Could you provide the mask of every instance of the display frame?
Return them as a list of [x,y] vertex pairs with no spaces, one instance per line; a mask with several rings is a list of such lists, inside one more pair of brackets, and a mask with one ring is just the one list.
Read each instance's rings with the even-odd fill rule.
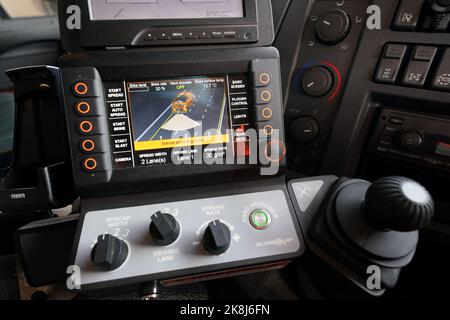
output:
[[[145,49],[130,51],[126,56],[118,50],[107,52],[100,51],[85,53],[65,55],[60,60],[60,64],[63,82],[70,84],[76,79],[91,79],[99,84],[103,83],[130,80],[148,79],[149,75],[157,75],[164,78],[171,77],[198,76],[228,74],[246,74],[251,83],[252,75],[252,63],[267,60],[274,66],[271,72],[275,76],[273,84],[273,98],[274,112],[272,121],[280,131],[279,141],[284,141],[281,88],[281,80],[278,74],[279,70],[279,53],[274,47],[266,48],[244,48],[240,50],[229,49],[215,50],[195,50],[184,52],[149,52]],[[240,164],[210,165],[205,163],[190,165],[163,165],[118,169],[109,168],[105,171],[101,171],[89,174],[81,170],[80,165],[83,154],[79,153],[79,140],[82,136],[77,132],[73,131],[79,120],[73,110],[73,95],[71,90],[72,86],[67,85],[64,92],[69,133],[71,140],[72,163],[78,192],[84,196],[107,194],[125,193],[131,190],[134,192],[161,189],[171,185],[186,187],[193,184],[198,185],[210,183],[211,179],[224,182],[230,182],[247,178],[252,179],[268,177],[261,174],[261,164]],[[275,175],[283,175],[287,160],[284,158],[276,164],[279,169]],[[104,134],[108,141],[108,150],[104,155],[110,162],[112,158],[109,140],[109,134]],[[103,112],[101,126],[108,128],[108,119]],[[106,106],[106,100],[102,92],[102,97]],[[248,92],[256,92],[253,88]]]
[[[142,33],[151,28],[167,28],[169,27],[173,29],[187,27],[206,27],[221,26],[226,27],[241,26],[258,27],[259,15],[258,9],[264,7],[256,0],[243,0],[244,10],[244,18],[218,18],[177,19],[131,20],[91,20],[90,10],[88,0],[74,0],[73,2],[81,8],[81,28],[78,32],[78,37],[82,47],[128,46],[136,44],[138,38],[142,37]],[[103,35],[103,39],[99,39],[99,34]],[[271,9],[270,0],[263,0],[268,2]]]

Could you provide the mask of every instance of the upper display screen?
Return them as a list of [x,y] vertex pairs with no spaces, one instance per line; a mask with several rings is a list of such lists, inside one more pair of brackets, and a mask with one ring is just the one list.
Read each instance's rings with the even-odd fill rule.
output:
[[88,0],[89,5],[91,20],[146,20],[169,19],[191,19],[244,18],[244,9],[243,0]]

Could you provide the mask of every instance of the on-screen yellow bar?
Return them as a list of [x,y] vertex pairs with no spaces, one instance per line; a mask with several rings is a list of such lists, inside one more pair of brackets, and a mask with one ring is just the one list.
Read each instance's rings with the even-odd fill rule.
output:
[[213,144],[228,143],[230,139],[229,135],[224,134],[226,135],[209,136],[182,138],[163,140],[148,141],[138,142],[134,142],[135,151],[140,151],[160,149],[181,147],[190,146],[206,145]]

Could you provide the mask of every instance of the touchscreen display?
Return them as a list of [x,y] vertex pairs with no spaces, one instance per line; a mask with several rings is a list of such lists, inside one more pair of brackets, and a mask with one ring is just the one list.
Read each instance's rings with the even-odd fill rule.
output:
[[244,9],[243,0],[88,0],[89,5],[91,20],[146,20],[169,19],[184,19],[229,18],[244,18]]
[[248,104],[247,81],[245,73],[232,75],[205,76],[143,81],[124,81],[121,85],[113,83],[105,84],[109,110],[110,128],[113,150],[113,160],[115,168],[122,168],[194,161],[196,156],[215,158],[225,158],[229,152],[233,152],[233,141],[236,130],[245,131],[248,125]]

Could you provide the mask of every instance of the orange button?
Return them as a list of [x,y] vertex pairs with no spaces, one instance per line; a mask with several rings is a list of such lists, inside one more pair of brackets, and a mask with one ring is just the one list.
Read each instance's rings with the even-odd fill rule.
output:
[[270,102],[272,98],[272,92],[268,90],[265,90],[261,92],[261,100],[265,102]]
[[91,110],[91,107],[89,103],[87,102],[79,102],[76,106],[76,111],[80,114],[84,115],[88,114]]
[[271,108],[267,107],[262,110],[262,117],[265,119],[271,119],[273,114],[273,112]]
[[97,161],[93,158],[88,158],[84,160],[83,161],[83,165],[84,169],[88,171],[92,171],[96,169],[97,167]]
[[261,73],[259,77],[259,80],[261,84],[266,85],[270,83],[271,81],[271,77],[269,73],[263,72],[265,73]]
[[92,132],[94,128],[93,129],[93,124],[89,121],[85,120],[87,121],[82,121],[79,125],[79,129],[81,132],[86,134]]
[[266,135],[268,136],[272,135],[272,134],[274,130],[273,126],[271,125],[268,125],[264,126],[263,130]]
[[92,152],[95,148],[95,142],[92,140],[88,139],[83,141],[82,141],[81,145],[82,151],[88,152]]
[[76,94],[82,96],[87,94],[88,92],[88,85],[85,83],[83,82],[79,82],[74,85],[74,90]]
[[283,160],[285,158],[286,154],[286,148],[284,144],[280,141],[276,140],[272,141],[270,141],[266,146],[264,152],[265,150],[265,155],[267,159],[273,162],[279,162]]

